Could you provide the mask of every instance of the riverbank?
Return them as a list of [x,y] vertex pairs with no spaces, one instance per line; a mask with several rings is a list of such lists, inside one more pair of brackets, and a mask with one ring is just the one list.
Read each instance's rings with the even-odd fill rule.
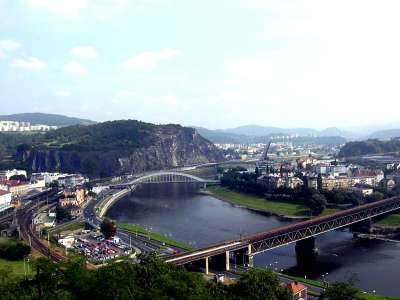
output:
[[310,212],[309,208],[304,205],[294,203],[279,201],[273,201],[260,197],[254,196],[231,190],[227,188],[219,186],[209,186],[203,191],[222,201],[228,202],[237,206],[264,213],[271,215],[277,216],[282,218],[293,219],[300,219],[309,218]]
[[400,230],[400,214],[393,214],[387,216],[381,220],[375,223],[375,225],[379,226],[383,226],[398,227]]
[[[281,277],[286,278],[295,281],[311,286],[314,286],[318,288],[324,288],[327,286],[323,282],[316,280],[311,279],[307,279],[300,277],[293,276],[281,273],[276,273]],[[372,294],[361,291],[357,292],[357,297],[359,297],[359,299],[372,300],[399,300],[399,298],[392,297],[379,295]]]
[[180,242],[176,241],[165,236],[161,234],[154,232],[148,230],[135,224],[125,223],[123,224],[119,224],[118,227],[125,230],[129,231],[133,233],[148,237],[149,237],[154,240],[169,246],[175,247],[190,251],[194,249],[194,248],[190,246]]

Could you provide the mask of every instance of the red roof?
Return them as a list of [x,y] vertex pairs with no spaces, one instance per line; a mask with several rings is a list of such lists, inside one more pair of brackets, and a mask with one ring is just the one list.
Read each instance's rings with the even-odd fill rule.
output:
[[305,289],[307,288],[302,284],[297,282],[292,282],[290,283],[282,283],[282,287],[286,288],[291,289],[292,293],[295,295],[299,293]]
[[10,194],[10,192],[4,190],[0,190],[0,196],[7,195],[5,194]]
[[25,185],[29,183],[23,181],[17,180],[6,180],[4,181],[0,181],[0,184],[9,186],[13,187],[16,186]]

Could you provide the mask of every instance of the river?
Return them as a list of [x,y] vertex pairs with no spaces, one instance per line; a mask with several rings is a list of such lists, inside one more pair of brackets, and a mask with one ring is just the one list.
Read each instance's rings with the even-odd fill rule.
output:
[[[234,206],[208,195],[199,193],[197,185],[187,184],[150,184],[139,187],[131,196],[121,200],[111,207],[107,215],[121,223],[134,223],[168,236],[178,241],[197,247],[205,246],[212,243],[239,237],[240,235],[259,232],[286,225],[288,221],[283,221],[275,217],[268,217],[262,214]],[[349,231],[334,231],[316,237],[316,246],[319,250],[316,278],[330,282],[337,281],[343,281],[351,278],[357,288],[390,296],[400,296],[399,276],[400,264],[400,243],[371,240],[354,239]],[[296,265],[296,256],[293,244],[275,249],[255,256],[254,263],[258,266],[272,268],[276,270],[289,270]]]

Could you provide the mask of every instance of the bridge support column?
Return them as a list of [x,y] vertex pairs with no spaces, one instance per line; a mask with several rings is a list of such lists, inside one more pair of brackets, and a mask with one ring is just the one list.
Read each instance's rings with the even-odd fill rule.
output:
[[371,233],[372,229],[373,222],[371,218],[365,220],[354,224],[350,226],[350,230],[355,234],[353,235],[357,235],[357,233]]
[[209,257],[206,257],[205,260],[205,274],[208,275],[209,273]]
[[225,270],[228,271],[230,270],[230,252],[228,251],[227,250],[225,254],[226,258],[226,266]]
[[252,252],[252,245],[250,244],[249,243],[247,252],[248,260],[248,267],[252,267],[254,266],[254,262]]
[[302,269],[306,269],[310,267],[315,264],[317,256],[317,251],[315,247],[315,237],[311,237],[306,239],[302,240],[296,242],[296,248],[295,246],[297,262],[297,266]]

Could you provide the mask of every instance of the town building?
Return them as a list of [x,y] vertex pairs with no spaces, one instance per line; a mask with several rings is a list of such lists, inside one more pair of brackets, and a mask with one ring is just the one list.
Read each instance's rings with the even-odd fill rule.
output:
[[261,176],[257,179],[257,183],[258,183],[266,187],[270,191],[285,187],[285,188],[289,188],[294,189],[303,186],[304,182],[300,178],[292,176],[283,176],[279,174],[271,174],[267,175],[263,175]]
[[66,236],[62,238],[58,239],[58,243],[62,245],[63,246],[68,249],[73,247],[73,246],[75,242],[75,237],[71,235],[67,236]]
[[37,131],[48,131],[52,130],[57,129],[57,126],[52,126],[40,124],[32,124],[28,122],[8,121],[1,121],[0,119],[0,132],[16,132]]
[[290,290],[292,294],[292,300],[307,300],[307,287],[302,284],[295,281],[296,282],[286,283],[281,283],[281,286]]
[[0,212],[4,211],[12,207],[11,204],[12,198],[12,194],[9,192],[4,190],[0,190]]
[[396,185],[396,182],[392,179],[387,178],[383,179],[380,183],[380,186],[385,189],[389,191],[393,189]]
[[351,187],[351,190],[358,192],[366,196],[373,194],[373,190],[374,191],[372,187],[368,185],[356,184],[355,186]]
[[88,179],[83,176],[79,174],[67,174],[69,175],[60,176],[58,179],[58,186],[64,188],[73,188],[77,186],[85,184],[87,181],[88,183]]
[[0,179],[1,181],[8,180],[13,176],[19,176],[17,175],[24,176],[26,179],[27,177],[27,172],[24,170],[18,170],[14,169],[12,170],[6,170],[0,171]]
[[323,190],[327,190],[329,191],[335,189],[347,189],[351,186],[349,178],[347,176],[337,177],[329,176],[325,177],[325,176],[321,178],[321,189]]
[[31,182],[16,180],[3,180],[5,181],[0,181],[0,190],[4,190],[10,192],[12,195],[12,197],[15,197],[24,195],[33,190],[37,189],[41,190],[46,187],[44,181]]

